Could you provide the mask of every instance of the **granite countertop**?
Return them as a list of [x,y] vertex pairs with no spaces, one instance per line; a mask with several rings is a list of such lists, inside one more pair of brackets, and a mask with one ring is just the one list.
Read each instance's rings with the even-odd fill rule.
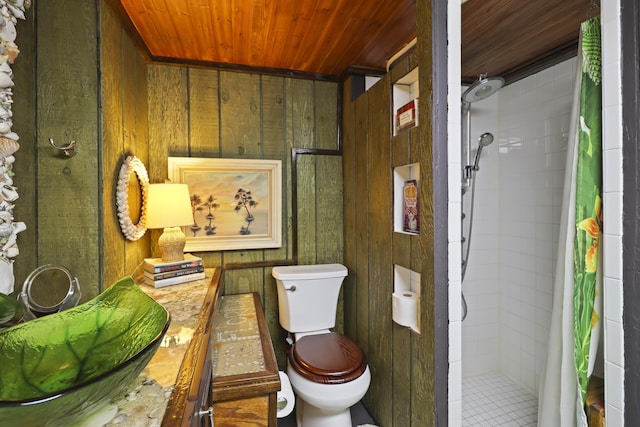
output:
[[87,425],[152,427],[161,425],[183,359],[191,341],[200,311],[216,268],[205,269],[207,278],[157,289],[141,284],[142,289],[170,312],[171,322],[159,349],[142,372],[131,385],[122,397],[94,416]]

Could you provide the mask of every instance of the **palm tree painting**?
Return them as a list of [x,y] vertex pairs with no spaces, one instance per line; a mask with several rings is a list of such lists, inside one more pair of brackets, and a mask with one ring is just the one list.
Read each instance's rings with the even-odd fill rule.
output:
[[247,190],[239,187],[234,197],[236,201],[235,211],[239,212],[244,210],[246,212],[245,219],[246,225],[241,226],[240,231],[240,235],[248,235],[252,233],[249,228],[254,219],[254,217],[249,209],[250,208],[255,208],[259,203],[253,199],[252,195],[251,190]]
[[194,224],[184,232],[188,235],[185,250],[192,251],[280,247],[282,239],[281,211],[282,195],[281,160],[197,158],[176,158],[169,157],[169,178],[173,181],[187,184],[190,192]]
[[202,228],[197,224],[196,217],[196,212],[200,211],[202,210],[201,203],[201,199],[199,195],[195,194],[191,194],[190,199],[192,212],[194,221],[190,229],[194,237],[198,234],[196,233]]
[[209,236],[216,234],[216,226],[212,224],[215,217],[213,213],[218,206],[219,208],[219,204],[215,202],[216,198],[211,194],[203,204],[202,202],[202,207],[206,208],[208,212],[206,216],[208,223],[204,228],[206,234]]

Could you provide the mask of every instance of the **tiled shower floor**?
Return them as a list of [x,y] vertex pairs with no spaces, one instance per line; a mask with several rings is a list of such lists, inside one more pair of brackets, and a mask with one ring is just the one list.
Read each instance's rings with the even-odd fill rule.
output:
[[537,423],[537,398],[506,377],[499,374],[491,374],[478,376],[463,378],[463,426],[467,427],[476,426],[506,426],[513,427],[528,426],[535,427]]

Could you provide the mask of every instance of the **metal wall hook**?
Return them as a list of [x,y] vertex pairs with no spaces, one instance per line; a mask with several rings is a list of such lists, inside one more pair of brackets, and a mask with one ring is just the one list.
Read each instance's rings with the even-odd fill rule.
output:
[[74,156],[77,154],[76,145],[76,140],[72,141],[65,145],[61,146],[57,146],[54,142],[53,138],[49,138],[49,139],[51,146],[60,151],[63,156],[69,158]]

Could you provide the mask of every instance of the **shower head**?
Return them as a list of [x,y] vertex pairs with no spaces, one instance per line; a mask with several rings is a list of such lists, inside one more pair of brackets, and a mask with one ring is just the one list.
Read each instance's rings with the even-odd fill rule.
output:
[[493,134],[487,132],[482,134],[479,138],[479,142],[474,162],[473,169],[475,171],[479,170],[479,162],[481,153],[483,148],[491,144],[494,140]]
[[485,146],[489,145],[493,142],[494,138],[492,134],[488,132],[486,132],[479,137],[479,146]]
[[487,78],[485,74],[481,74],[478,80],[473,83],[462,95],[462,100],[466,103],[471,103],[482,100],[490,96],[499,90],[505,83],[504,79],[500,77],[493,77]]

